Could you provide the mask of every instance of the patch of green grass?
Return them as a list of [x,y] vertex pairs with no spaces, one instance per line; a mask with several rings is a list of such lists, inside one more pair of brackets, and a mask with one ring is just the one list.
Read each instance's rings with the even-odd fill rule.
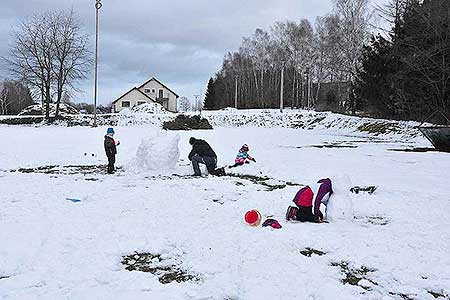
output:
[[450,296],[444,291],[443,290],[439,292],[430,290],[426,291],[433,296],[433,297],[437,299],[437,298],[450,299]]
[[365,132],[376,135],[384,134],[393,132],[397,132],[401,131],[397,124],[381,122],[376,122],[374,123],[363,123],[365,124],[358,126],[358,130],[362,132]]
[[[70,165],[66,166],[54,165],[50,165],[48,166],[43,166],[32,168],[19,168],[11,171],[11,172],[28,173],[54,174],[70,175],[81,174],[85,175],[90,174],[107,174],[107,165]],[[120,167],[116,167],[116,171],[120,171],[123,169]],[[93,180],[92,178],[88,180]]]
[[[244,174],[231,173],[227,173],[227,176],[238,178],[245,180],[247,180],[255,184],[261,185],[265,187],[266,191],[274,191],[274,190],[286,188],[286,186],[298,186],[301,184],[297,184],[290,182],[283,182],[280,184],[273,184],[268,181],[273,179],[272,178],[265,176],[260,176]],[[236,183],[236,185],[242,185],[237,183]]]
[[415,295],[410,295],[402,293],[389,292],[389,294],[394,296],[398,296],[405,300],[413,300],[415,299]]
[[159,281],[163,284],[167,284],[175,281],[179,283],[190,281],[196,281],[200,280],[197,276],[190,274],[175,264],[169,264],[162,258],[160,254],[144,253],[139,253],[135,252],[137,253],[122,257],[122,263],[127,271],[137,271],[149,273],[153,274],[157,276]]
[[[348,262],[342,261],[340,262],[333,262],[332,261],[331,266],[340,267],[341,271],[345,276],[345,278],[341,279],[341,281],[344,285],[347,284],[358,286],[359,282],[364,279],[369,281],[370,282],[375,285],[379,285],[376,282],[367,278],[368,273],[374,272],[377,270],[375,269],[369,268],[365,266],[361,266],[360,268],[354,268],[350,267]],[[367,289],[369,289],[365,287],[361,288]]]

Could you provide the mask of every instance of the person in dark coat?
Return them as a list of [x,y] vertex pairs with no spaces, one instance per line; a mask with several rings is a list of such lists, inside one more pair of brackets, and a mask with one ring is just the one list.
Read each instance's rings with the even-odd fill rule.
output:
[[105,136],[104,143],[104,147],[106,155],[108,159],[108,165],[107,172],[112,175],[115,171],[115,166],[114,168],[115,160],[115,155],[117,154],[117,150],[116,146],[121,144],[118,142],[116,143],[113,137],[114,136],[114,132],[113,128],[109,128],[107,129],[107,133]]
[[209,173],[209,174],[216,175],[217,158],[216,154],[211,147],[206,141],[200,139],[196,139],[192,136],[188,142],[192,145],[192,149],[188,156],[189,160],[192,161],[194,172],[194,176],[201,176],[201,172],[199,164],[205,164]]

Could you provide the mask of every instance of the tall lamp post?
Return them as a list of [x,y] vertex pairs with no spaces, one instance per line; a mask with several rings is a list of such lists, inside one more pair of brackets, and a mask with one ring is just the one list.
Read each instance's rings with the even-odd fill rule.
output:
[[282,65],[281,72],[281,79],[280,96],[280,111],[282,114],[284,106],[283,100],[284,101],[283,97],[284,95],[284,72],[285,60],[281,61]]
[[235,109],[238,109],[238,75],[235,75],[235,100],[234,98],[235,104],[234,102]]
[[95,6],[96,12],[96,37],[95,60],[94,81],[94,127],[97,127],[97,116],[96,112],[97,104],[97,80],[98,74],[97,70],[98,60],[98,43],[99,37],[98,39],[99,33],[99,10],[101,9],[102,5],[101,0],[96,0]]

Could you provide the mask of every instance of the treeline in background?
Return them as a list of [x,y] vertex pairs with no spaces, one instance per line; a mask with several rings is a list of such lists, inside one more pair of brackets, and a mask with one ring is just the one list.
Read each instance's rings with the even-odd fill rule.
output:
[[[204,105],[206,109],[218,109],[229,107],[246,108],[280,108],[281,72],[283,68],[283,98],[285,107],[309,108],[398,119],[422,120],[428,115],[438,110],[449,114],[448,86],[450,62],[450,0],[393,0],[386,6],[373,8],[369,0],[334,0],[334,11],[325,16],[317,18],[314,27],[308,20],[277,22],[267,32],[258,28],[251,37],[244,38],[238,51],[225,55],[221,69],[209,80]],[[389,28],[383,30],[374,25],[375,17],[381,18]]]

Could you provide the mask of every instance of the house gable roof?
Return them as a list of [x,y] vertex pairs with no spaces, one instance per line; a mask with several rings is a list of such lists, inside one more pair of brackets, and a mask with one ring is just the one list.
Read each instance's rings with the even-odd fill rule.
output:
[[137,88],[140,89],[147,84],[152,81],[155,81],[171,92],[178,98],[179,98],[179,95],[177,94],[172,90],[165,85],[157,79],[154,77],[153,77],[147,81]]
[[120,100],[133,91],[136,90],[141,94],[150,100],[154,102],[156,102],[156,101],[141,91],[136,87],[134,87],[114,101],[111,103],[114,104]]

